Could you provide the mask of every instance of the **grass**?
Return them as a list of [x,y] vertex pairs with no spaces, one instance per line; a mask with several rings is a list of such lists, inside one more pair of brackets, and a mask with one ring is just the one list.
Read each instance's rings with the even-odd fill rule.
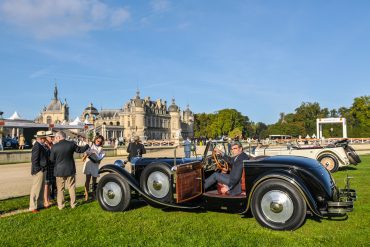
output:
[[[86,246],[90,245],[109,246],[369,246],[370,240],[370,156],[361,156],[363,162],[357,167],[337,172],[334,176],[339,187],[344,188],[344,179],[347,174],[354,177],[351,183],[353,188],[357,189],[358,199],[355,203],[355,210],[350,213],[346,221],[324,220],[320,222],[308,217],[305,224],[295,231],[280,232],[267,229],[260,226],[254,218],[232,214],[212,212],[188,212],[156,209],[139,202],[134,203],[132,210],[120,213],[112,213],[101,210],[97,202],[81,204],[75,209],[67,209],[60,211],[55,207],[43,210],[38,214],[24,213],[0,219],[0,246],[41,246],[46,245],[55,246]],[[19,202],[19,208],[28,207],[28,197],[0,201],[2,211],[14,209]]]

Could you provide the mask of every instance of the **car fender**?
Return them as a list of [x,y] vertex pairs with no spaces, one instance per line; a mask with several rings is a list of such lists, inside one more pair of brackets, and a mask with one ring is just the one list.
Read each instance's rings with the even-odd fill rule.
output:
[[297,176],[293,174],[283,170],[279,170],[281,171],[273,171],[263,175],[255,180],[255,181],[248,196],[248,200],[246,209],[245,210],[242,214],[246,213],[250,208],[250,205],[253,194],[258,185],[267,180],[275,178],[276,179],[281,179],[286,181],[290,183],[294,186],[295,186],[303,198],[311,212],[319,217],[323,217],[319,210],[318,209],[317,204],[312,194],[305,184],[303,180]]
[[199,206],[195,206],[195,207],[179,205],[175,204],[165,203],[154,199],[144,192],[140,187],[140,185],[138,181],[127,171],[123,168],[119,166],[110,164],[111,165],[106,165],[101,168],[100,167],[99,174],[107,172],[111,173],[115,173],[119,175],[129,184],[131,188],[141,195],[145,201],[149,204],[154,207],[163,208],[169,207],[181,209],[195,209],[199,208]]

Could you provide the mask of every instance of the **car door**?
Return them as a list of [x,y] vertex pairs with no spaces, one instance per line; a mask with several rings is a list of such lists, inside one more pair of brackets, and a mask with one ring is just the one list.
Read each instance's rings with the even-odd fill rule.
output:
[[176,188],[176,193],[174,196],[177,203],[185,202],[193,199],[201,195],[202,195],[203,187],[202,179],[203,175],[202,163],[199,161],[194,161],[194,162],[183,164],[176,166],[175,177],[174,181]]

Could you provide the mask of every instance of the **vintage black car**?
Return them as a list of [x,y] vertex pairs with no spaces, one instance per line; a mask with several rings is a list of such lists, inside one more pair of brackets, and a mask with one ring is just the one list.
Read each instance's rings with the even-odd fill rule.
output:
[[244,168],[241,182],[243,192],[239,195],[220,194],[216,184],[210,191],[204,191],[204,181],[209,176],[219,167],[225,165],[224,161],[213,152],[215,146],[226,149],[225,143],[208,142],[203,157],[190,159],[178,158],[136,158],[129,167],[119,160],[110,165],[105,165],[100,169],[100,173],[108,173],[101,178],[98,184],[97,191],[98,202],[104,210],[113,211],[123,211],[129,208],[131,200],[135,198],[142,199],[152,206],[162,208],[176,208],[180,210],[190,210],[195,209],[227,211],[242,214],[251,213],[261,225],[276,230],[294,230],[301,226],[305,220],[307,214],[322,218],[346,217],[346,213],[353,210],[353,203],[356,198],[356,191],[350,188],[348,177],[346,188],[338,189],[330,173],[318,161],[309,158],[292,156],[283,156],[261,157],[256,159],[244,161]]

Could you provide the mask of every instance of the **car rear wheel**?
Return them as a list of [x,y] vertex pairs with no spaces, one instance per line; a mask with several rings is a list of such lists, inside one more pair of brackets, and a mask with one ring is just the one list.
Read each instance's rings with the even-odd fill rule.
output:
[[339,163],[337,158],[333,155],[329,154],[324,154],[318,158],[318,161],[328,170],[332,173],[336,172],[337,171],[339,167]]
[[170,202],[172,197],[172,184],[170,179],[171,175],[171,172],[168,166],[164,164],[149,164],[144,170],[141,175],[140,179],[140,183],[141,187],[144,191],[146,193],[153,198],[159,201],[166,202]]
[[109,211],[123,211],[127,209],[130,203],[131,197],[131,192],[129,184],[121,178],[118,174],[111,173],[102,177],[99,182],[97,188],[97,198],[100,205],[102,209]]
[[270,179],[263,182],[257,187],[252,196],[251,207],[252,214],[261,225],[276,230],[294,230],[301,226],[305,219],[306,215],[306,204],[296,187],[286,181],[279,179]]

